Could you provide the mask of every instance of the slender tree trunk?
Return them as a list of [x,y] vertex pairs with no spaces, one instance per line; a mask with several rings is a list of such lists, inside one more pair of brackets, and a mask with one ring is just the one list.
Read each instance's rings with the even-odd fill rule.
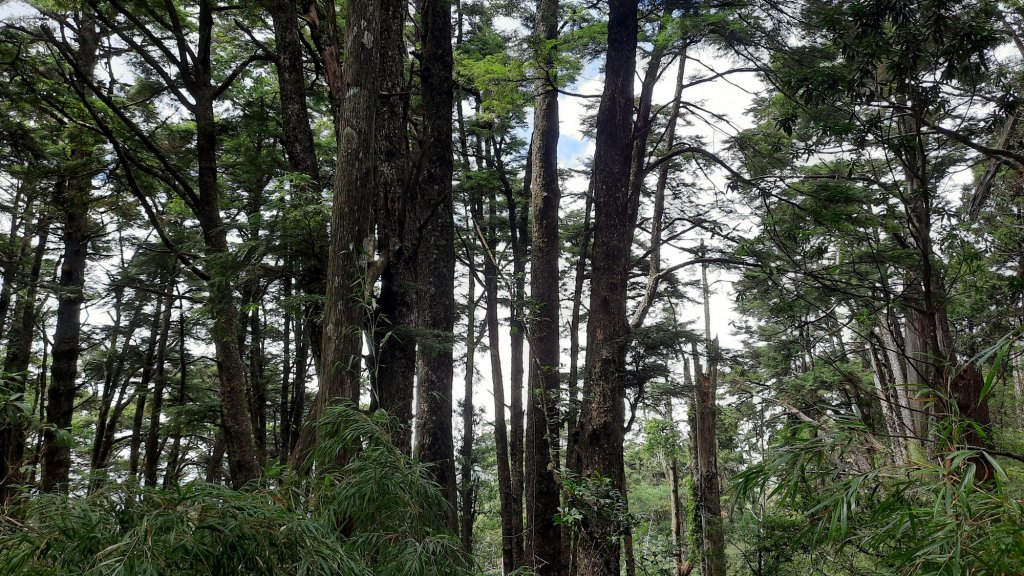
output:
[[867,354],[872,375],[876,395],[879,400],[883,417],[886,432],[889,436],[894,462],[901,467],[906,463],[907,456],[903,431],[899,421],[899,390],[890,385],[890,377],[884,369],[885,365],[879,352],[874,342],[875,335],[873,333],[867,343]]
[[557,481],[560,423],[557,403],[560,389],[559,259],[560,255],[559,219],[560,187],[558,179],[557,148],[559,135],[557,78],[555,48],[546,44],[558,38],[558,0],[538,0],[535,29],[539,50],[536,56],[541,78],[535,86],[533,145],[531,151],[531,259],[530,378],[526,436],[526,472],[525,476],[527,529],[526,536],[527,565],[539,576],[559,576],[562,564],[561,527],[554,522],[561,502]]
[[143,439],[143,428],[145,417],[145,410],[148,394],[148,390],[140,386],[137,388],[134,396],[135,400],[135,410],[133,415],[129,448],[129,475],[137,481],[139,476]]
[[[211,279],[208,283],[208,305],[213,321],[210,334],[217,358],[222,423],[233,487],[239,488],[260,475],[253,429],[246,389],[245,369],[238,341],[239,327],[238,305],[232,289],[231,268],[222,264],[210,269]],[[217,138],[212,94],[207,87],[206,94],[197,96],[195,115],[197,135],[197,154],[199,161],[199,204],[196,216],[202,228],[206,248],[211,259],[222,260],[229,254],[227,229],[220,213],[220,196],[217,178]],[[200,12],[201,30],[204,18]]]
[[250,401],[250,412],[254,434],[257,462],[261,467],[266,464],[267,452],[266,440],[267,436],[267,387],[265,379],[264,329],[260,316],[262,309],[261,301],[266,291],[257,290],[256,299],[249,304],[254,307],[249,315],[250,345],[248,351],[249,363]]
[[377,114],[377,197],[380,216],[379,243],[385,262],[381,275],[379,306],[380,325],[374,336],[377,354],[375,402],[402,424],[393,442],[406,453],[411,453],[412,414],[416,369],[416,341],[415,318],[417,228],[416,201],[413,188],[409,184],[409,160],[407,127],[407,100],[404,74],[406,61],[404,30],[406,12],[405,3],[388,3],[381,9],[388,12],[382,14],[380,68],[382,93]]
[[[629,220],[630,198],[629,189],[632,146],[633,96],[637,41],[637,3],[627,0],[610,0],[605,83],[598,115],[594,175],[595,220],[594,235],[594,261],[602,263],[592,272],[590,311],[587,336],[588,358],[579,431],[580,474],[588,478],[596,474],[611,479],[614,488],[624,488],[623,440],[624,414],[624,386],[629,330],[626,307],[628,271],[634,222]],[[588,529],[581,531],[579,543],[579,573],[591,576],[619,576],[620,548],[616,536],[622,527],[616,522],[588,510],[583,521]]]
[[[667,455],[667,469],[670,488],[671,533],[676,576],[689,576],[694,566],[688,561],[685,519],[685,515],[680,494],[680,472],[677,454],[678,442],[674,442],[671,453]],[[672,400],[668,398],[665,405],[665,414],[674,434],[677,430],[674,418]]]
[[[138,300],[137,305],[129,313],[128,324],[122,329],[123,288],[115,288],[117,295],[115,299],[115,321],[111,331],[111,337],[107,354],[106,371],[97,417],[97,425],[91,455],[91,471],[96,472],[105,468],[120,415],[124,409],[123,400],[131,376],[124,378],[124,373],[127,362],[127,350],[142,318],[143,300]],[[119,343],[123,334],[123,344]]]
[[[524,417],[523,398],[524,376],[524,345],[526,332],[525,317],[525,285],[528,242],[528,219],[520,201],[515,198],[510,186],[507,191],[510,228],[515,231],[510,233],[513,256],[513,287],[510,322],[510,429],[509,448],[513,533],[516,540],[513,548],[517,555],[515,563],[518,567],[526,565],[524,541],[523,511],[524,499]],[[528,182],[532,181],[531,160],[528,160],[524,180]]]
[[[473,385],[475,373],[475,353],[477,344],[476,331],[476,284],[474,272],[471,271],[468,276],[466,342],[466,356],[464,364],[464,386],[462,410],[463,435],[460,456],[460,486],[459,490],[460,512],[460,533],[463,550],[470,556],[473,552],[473,524],[475,517],[475,497],[473,475],[474,406],[473,399]],[[471,260],[470,267],[474,266]]]
[[215,433],[213,445],[210,450],[209,458],[207,462],[205,480],[209,483],[213,483],[217,482],[221,474],[225,449],[225,442],[223,432],[219,430]]
[[[272,18],[276,51],[275,67],[277,72],[281,106],[282,139],[290,171],[308,176],[309,181],[296,187],[295,198],[299,203],[320,202],[322,183],[307,103],[306,82],[303,66],[303,41],[298,25],[299,20],[292,0],[262,0]],[[326,273],[325,256],[328,252],[326,227],[318,224],[314,234],[300,234],[288,241],[301,255],[297,264],[298,272],[297,288],[310,297],[324,295]],[[323,310],[321,298],[307,298],[303,306],[307,318],[320,318]],[[322,342],[322,325],[317,321],[305,323],[311,342]],[[317,346],[313,353],[319,358],[320,350]]]
[[[580,341],[579,337],[584,286],[586,280],[588,255],[591,243],[592,227],[591,222],[593,207],[591,186],[586,193],[583,226],[578,258],[576,263],[571,317],[569,325],[569,353],[568,396],[565,469],[575,472],[579,472],[579,453],[578,449],[580,400],[579,395],[579,371]],[[563,529],[563,566],[571,570],[569,576],[574,576],[579,565],[573,561],[575,553],[575,542],[572,537],[571,527],[567,526]]]
[[[57,316],[52,355],[52,375],[47,397],[46,416],[47,425],[43,436],[41,488],[44,493],[67,489],[70,474],[71,456],[70,445],[59,436],[70,429],[75,396],[81,331],[81,310],[84,300],[85,269],[88,257],[89,227],[88,211],[91,198],[92,174],[86,167],[95,153],[93,145],[84,134],[71,134],[71,150],[70,159],[75,175],[68,178],[63,190],[63,197],[55,200],[64,209],[63,234],[64,253],[59,284]],[[76,68],[90,77],[75,80],[81,84],[80,90],[85,91],[97,63],[100,34],[93,13],[86,9],[78,22]]]
[[[509,441],[506,414],[504,379],[501,365],[499,319],[498,314],[498,269],[489,255],[484,261],[485,319],[487,328],[488,346],[494,402],[494,429],[497,470],[503,574],[510,574],[519,567],[517,562],[522,556],[521,549],[516,549],[522,540],[513,528],[517,525],[514,518],[515,511],[512,500],[513,496],[509,455]],[[488,238],[487,249],[493,254],[492,244],[496,246],[496,238],[491,234]],[[494,202],[492,198],[489,209],[494,210]]]
[[288,453],[290,458],[298,441],[302,427],[306,394],[306,389],[309,360],[309,351],[312,345],[308,336],[309,331],[302,330],[299,325],[304,325],[307,320],[302,320],[297,326],[295,332],[298,341],[296,346],[295,373],[291,387],[292,393],[289,409],[290,410],[288,440]]
[[[31,236],[27,230],[18,243],[19,248],[16,254],[7,262],[3,264],[3,273],[0,279],[2,286],[0,290],[0,332],[5,332],[13,290],[13,285],[17,277],[21,272],[23,264],[22,260],[30,248]],[[23,179],[17,186],[11,208],[11,221],[8,236],[12,244],[19,234],[21,223],[27,223],[31,215],[34,198],[26,198],[20,218],[17,214],[25,189],[35,185]],[[11,323],[18,322],[16,318]]]
[[[158,344],[162,326],[163,310],[165,303],[165,295],[159,294],[154,307],[152,322],[146,348],[141,378],[135,390],[134,396],[136,401],[135,412],[133,418],[129,457],[129,474],[133,477],[137,477],[139,466],[142,441],[142,429],[148,388],[153,379]],[[169,299],[165,306],[170,307]]]
[[[635,330],[642,325],[656,298],[662,275],[661,270],[661,261],[662,233],[664,225],[665,195],[670,167],[668,162],[661,164],[658,171],[651,224],[651,238],[648,276],[644,294],[641,302],[630,321],[631,329]],[[681,96],[685,75],[687,56],[685,49],[679,56],[679,64],[672,103],[669,110],[668,121],[665,131],[665,149],[672,150],[676,140],[676,129],[681,103]],[[646,144],[643,150],[634,148],[633,180],[635,188],[633,192],[638,198],[644,175],[643,162],[637,163],[637,154],[646,155]],[[649,67],[645,80],[645,88],[651,82],[651,93],[653,97],[653,80],[649,80],[651,70]],[[663,50],[656,50],[656,54],[652,55],[651,60],[652,66],[656,56],[660,61]],[[648,124],[653,123],[653,118],[648,118]],[[649,117],[650,103],[646,107]]]
[[[41,270],[50,231],[49,216],[44,212],[39,219],[37,227],[37,242],[25,288],[16,303],[3,366],[5,391],[12,397],[25,394],[38,309],[36,301]],[[22,482],[21,468],[23,463],[27,440],[25,428],[21,422],[9,422],[0,427],[0,494],[0,506],[8,503],[13,499],[15,487]]]
[[[172,267],[168,276],[169,280],[166,289],[166,304],[161,316],[160,325],[160,333],[158,339],[154,369],[154,387],[148,427],[146,433],[143,473],[144,482],[147,487],[155,487],[157,482],[157,474],[161,449],[160,431],[162,408],[164,397],[164,389],[167,383],[166,367],[167,351],[173,308],[171,304],[172,291],[175,280],[176,267]],[[180,332],[184,334],[185,317],[183,299],[181,305],[179,318]]]
[[721,498],[717,462],[717,443],[716,422],[717,416],[716,393],[719,350],[717,338],[711,340],[709,294],[707,276],[707,265],[702,266],[702,288],[705,322],[705,344],[708,364],[706,374],[700,365],[695,343],[693,351],[695,385],[694,414],[694,441],[698,474],[695,480],[698,492],[701,544],[701,576],[725,576],[725,550],[723,526],[721,512]]
[[418,251],[418,275],[421,288],[419,318],[420,328],[432,332],[434,341],[430,343],[419,342],[417,433],[415,454],[421,461],[432,465],[432,472],[450,506],[447,516],[448,524],[455,528],[455,504],[456,500],[452,416],[453,363],[451,341],[454,324],[454,272],[455,266],[452,188],[453,158],[452,136],[453,74],[451,0],[423,0],[421,21],[423,116],[422,171],[419,183],[421,222],[423,238]]
[[[184,405],[187,391],[188,375],[188,356],[186,344],[186,333],[183,312],[179,323],[178,346],[178,387],[172,400],[173,406],[178,407]],[[170,436],[172,446],[169,452],[164,474],[163,485],[164,490],[177,485],[180,477],[181,465],[179,461],[181,454],[181,433],[176,429]],[[221,450],[227,449],[223,424],[215,433],[221,440],[214,445],[219,444]],[[219,461],[220,457],[215,455],[210,462]],[[211,473],[208,472],[207,479],[212,482]],[[216,468],[211,468],[216,473]]]
[[[523,321],[525,305],[525,279],[529,234],[526,214],[522,207],[523,197],[517,195],[508,175],[500,148],[492,139],[490,149],[494,151],[493,157],[485,158],[485,166],[496,170],[504,195],[509,225],[509,241],[513,257],[513,277],[511,282],[510,305],[510,394],[508,426],[509,493],[511,548],[514,558],[512,562],[517,568],[525,565],[523,539],[523,494],[524,474],[523,461],[524,415],[522,401],[524,371],[523,364],[525,325]],[[524,177],[526,193],[532,177],[531,160],[532,152],[528,152]],[[496,229],[490,229],[488,244],[493,255],[497,249]],[[491,214],[496,215],[496,207],[492,197]],[[495,267],[494,276],[496,282],[498,272]],[[486,164],[493,161],[493,166]]]

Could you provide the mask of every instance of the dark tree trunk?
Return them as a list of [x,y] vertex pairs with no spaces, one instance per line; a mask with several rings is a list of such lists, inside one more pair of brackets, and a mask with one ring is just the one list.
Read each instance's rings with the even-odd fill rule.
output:
[[409,168],[406,120],[406,89],[404,75],[406,59],[404,32],[406,12],[404,3],[388,3],[382,10],[381,39],[380,67],[382,96],[378,107],[376,184],[380,218],[379,243],[385,262],[382,272],[378,309],[380,321],[374,336],[377,364],[374,397],[377,404],[401,424],[393,440],[406,454],[411,453],[412,408],[416,370],[415,297],[416,274],[415,257],[417,240],[416,199],[408,182]]
[[558,179],[557,152],[559,133],[559,120],[554,48],[546,44],[558,38],[558,0],[538,0],[535,34],[539,48],[537,63],[546,81],[537,82],[531,155],[531,304],[530,333],[531,355],[526,438],[526,472],[527,564],[539,576],[559,576],[562,564],[561,527],[554,522],[561,502],[557,481],[560,426],[558,404],[560,385],[559,262],[560,252],[559,221],[560,186]]
[[[473,476],[474,461],[473,457],[474,419],[473,387],[475,372],[475,355],[477,343],[476,330],[476,291],[475,270],[469,273],[467,301],[466,344],[466,355],[464,365],[464,388],[462,410],[463,435],[460,456],[460,483],[459,487],[460,517],[460,537],[464,552],[470,556],[473,552],[473,525],[475,517],[475,503],[476,497]],[[470,254],[470,268],[474,265]]]
[[[171,405],[178,407],[184,405],[186,399],[188,379],[188,354],[186,344],[186,334],[183,310],[183,305],[179,324],[178,345],[178,386]],[[177,486],[179,480],[181,468],[180,460],[181,456],[181,435],[178,430],[170,435],[171,447],[168,456],[163,481],[163,488],[166,489],[173,486]],[[214,443],[220,445],[221,450],[225,450],[224,429],[223,422],[216,434],[220,441]],[[211,457],[211,461],[217,459]]]
[[142,441],[142,431],[148,388],[153,379],[158,346],[161,332],[164,306],[170,307],[169,297],[159,294],[156,300],[150,332],[146,347],[141,378],[135,392],[136,405],[132,423],[132,431],[130,439],[129,466],[129,474],[135,478],[138,474]]
[[721,515],[720,492],[717,464],[716,413],[715,393],[717,374],[717,338],[708,348],[708,370],[705,374],[697,359],[696,348],[694,352],[695,399],[694,406],[695,421],[693,433],[696,464],[695,490],[698,494],[695,513],[700,523],[697,528],[700,534],[701,554],[700,568],[702,576],[725,576],[725,558],[723,524]]
[[[275,67],[277,72],[281,106],[282,139],[290,171],[308,176],[309,182],[297,187],[295,200],[301,203],[319,203],[322,183],[307,103],[306,82],[303,66],[303,41],[299,29],[295,3],[289,0],[264,0],[264,5],[272,17],[276,51]],[[303,234],[289,239],[289,243],[299,255],[297,288],[308,296],[323,296],[326,272],[325,257],[327,250],[327,229],[318,225],[313,234]],[[321,298],[309,298],[304,307],[307,318],[320,318],[322,313]],[[313,342],[322,341],[322,325],[318,322],[307,322],[306,327]],[[321,351],[317,348],[314,353],[318,358]]]
[[[676,570],[676,576],[689,576],[693,568],[688,559],[687,548],[687,533],[685,523],[685,514],[680,492],[680,469],[677,454],[680,448],[678,441],[674,440],[670,453],[666,454],[666,465],[670,488],[671,531],[672,537],[673,554]],[[665,417],[672,427],[673,439],[677,428],[674,418],[671,398],[667,398],[665,405]]]
[[[40,275],[50,230],[49,216],[44,212],[39,219],[37,227],[38,238],[25,288],[16,303],[3,366],[5,391],[12,396],[25,394],[37,313],[36,300]],[[21,468],[23,463],[27,440],[24,427],[21,422],[7,423],[0,428],[0,495],[0,505],[9,503],[13,497],[16,486],[22,482]]]
[[254,433],[255,444],[258,463],[262,466],[266,464],[267,412],[267,388],[265,378],[264,332],[260,314],[262,307],[260,303],[265,293],[263,290],[257,290],[256,299],[250,302],[253,307],[249,315],[250,345],[248,349],[250,394],[250,411]]
[[225,451],[225,444],[223,432],[219,431],[215,434],[214,443],[210,450],[209,458],[206,465],[206,473],[205,478],[206,482],[211,483],[217,482],[221,474],[223,462],[223,458]]
[[[295,372],[291,387],[292,393],[289,409],[290,413],[289,420],[288,442],[287,446],[289,458],[293,452],[298,440],[302,427],[306,394],[306,388],[309,360],[310,340],[302,335],[309,333],[296,326],[295,334],[299,339],[296,345]],[[306,322],[302,321],[300,325]]]
[[[637,3],[627,0],[610,0],[605,86],[598,114],[594,174],[595,225],[594,230],[594,261],[602,264],[593,268],[591,284],[590,318],[588,324],[588,358],[579,429],[580,474],[587,477],[599,474],[612,480],[614,487],[621,490],[624,486],[623,442],[625,361],[629,335],[626,306],[628,270],[634,221],[630,221],[630,196],[629,192],[633,115],[633,93],[637,40]],[[587,528],[580,533],[579,572],[590,576],[615,576],[619,575],[620,549],[616,536],[622,527],[615,522],[588,511],[583,521]]]
[[[362,329],[365,324],[365,300],[374,281],[369,275],[368,264],[372,257],[375,148],[374,144],[380,85],[378,64],[379,48],[375,41],[367,42],[366,38],[378,39],[382,5],[396,0],[353,0],[347,4],[345,43],[345,74],[340,87],[340,107],[336,131],[338,146],[331,221],[331,239],[328,267],[319,389],[308,417],[314,423],[328,407],[342,401],[358,404],[360,390]],[[294,464],[303,465],[318,438],[315,426],[307,426],[302,429],[292,457]]]
[[[484,258],[485,319],[487,329],[489,358],[494,401],[494,429],[499,502],[499,512],[501,524],[503,574],[510,574],[519,567],[517,561],[523,556],[519,546],[521,539],[514,527],[521,524],[521,517],[518,523],[514,519],[515,511],[512,500],[513,496],[509,455],[509,440],[506,416],[505,392],[500,350],[500,334],[498,310],[498,270],[491,258]],[[487,239],[487,248],[492,254],[498,242],[493,233],[493,227],[488,227],[490,234]],[[491,214],[495,212],[494,199],[490,203]]]
[[[245,368],[238,343],[239,323],[238,307],[232,287],[231,269],[222,265],[223,269],[215,266],[209,268],[211,279],[208,283],[208,305],[213,321],[210,332],[218,365],[219,391],[221,403],[221,418],[233,487],[239,488],[260,475],[246,388]],[[197,137],[199,199],[196,215],[201,226],[207,251],[211,259],[222,260],[229,252],[227,230],[220,211],[220,197],[217,179],[217,150],[216,127],[212,93],[198,95],[195,110]],[[202,30],[204,18],[202,11],[200,18]],[[204,73],[209,74],[208,63]]]
[[[567,421],[566,430],[565,469],[574,472],[579,472],[579,452],[578,448],[579,426],[579,385],[580,375],[579,371],[581,310],[587,271],[588,254],[591,246],[592,227],[591,222],[593,208],[592,187],[587,190],[585,201],[583,228],[581,236],[578,258],[575,265],[572,310],[569,325],[569,356]],[[570,576],[576,574],[579,566],[574,560],[575,546],[570,527],[566,526],[563,530],[563,565],[572,568]]]
[[[176,266],[171,268],[165,297],[166,304],[161,316],[159,334],[154,365],[154,390],[145,442],[145,454],[143,470],[144,484],[149,487],[155,487],[157,483],[157,474],[160,454],[161,450],[160,429],[164,390],[167,383],[166,367],[167,351],[173,307],[171,305],[171,290],[173,286]],[[182,302],[179,319],[182,335],[184,332],[184,325],[185,319],[183,302]]]
[[[47,426],[43,436],[41,488],[44,492],[66,490],[69,479],[71,462],[70,445],[59,436],[70,428],[76,390],[77,367],[80,350],[81,321],[80,314],[84,299],[85,270],[88,258],[89,224],[88,214],[92,184],[92,173],[85,168],[96,151],[83,135],[72,135],[70,159],[75,176],[69,177],[63,190],[63,197],[55,200],[64,210],[63,259],[59,283],[57,317],[54,335],[51,370],[52,375],[47,397],[46,416]],[[85,91],[97,62],[100,34],[93,14],[86,10],[78,23],[76,68],[89,77],[76,79],[80,90]]]
[[415,454],[423,462],[432,465],[432,472],[451,508],[446,513],[449,526],[455,529],[456,485],[452,431],[453,356],[451,339],[454,327],[454,293],[455,261],[452,186],[453,163],[452,122],[453,99],[453,70],[451,0],[423,0],[420,27],[422,55],[422,122],[423,138],[420,144],[422,169],[419,182],[420,199],[419,206],[422,237],[417,256],[418,277],[421,290],[418,320],[420,328],[431,333],[431,342],[419,341],[417,433]]
[[721,498],[717,459],[717,385],[719,354],[718,338],[711,339],[709,293],[707,275],[707,264],[702,267],[702,290],[705,325],[705,345],[708,365],[706,374],[700,365],[696,342],[692,346],[695,386],[693,439],[697,475],[694,480],[697,496],[695,514],[699,520],[701,555],[700,569],[702,576],[726,576],[724,532],[721,511]]
[[[525,565],[523,536],[524,472],[524,414],[523,401],[524,375],[524,342],[526,333],[525,316],[525,287],[529,237],[527,213],[523,205],[525,196],[517,199],[510,185],[505,187],[509,214],[510,240],[513,256],[513,284],[511,298],[510,337],[510,427],[509,450],[513,530],[516,540],[514,549],[518,555],[515,562],[517,567]],[[532,144],[524,176],[527,188],[532,179],[531,160]]]
[[[30,249],[31,235],[26,231],[18,243],[18,251],[2,264],[4,271],[0,280],[2,287],[0,291],[0,333],[5,331],[14,285],[16,278],[22,271],[23,264],[22,260]],[[34,183],[26,180],[18,184],[16,190],[10,213],[11,221],[8,236],[13,246],[14,239],[18,237],[22,223],[26,224],[31,216],[34,198],[27,197],[20,218],[17,214],[25,189],[32,187]],[[14,318],[11,323],[16,323],[18,319]]]
[[[125,406],[123,402],[131,375],[124,379],[124,372],[128,359],[127,354],[133,336],[142,318],[143,307],[142,300],[138,300],[137,305],[129,313],[128,325],[122,329],[123,288],[117,287],[115,301],[115,320],[111,332],[111,337],[107,353],[106,372],[98,409],[96,430],[91,455],[90,465],[93,472],[106,468],[120,416]],[[120,342],[123,335],[123,343]]]
[[[279,464],[283,465],[287,464],[290,445],[290,406],[291,392],[290,388],[293,368],[291,343],[292,339],[292,312],[286,309],[284,313],[282,336],[282,372],[279,403],[279,423],[277,427],[277,456]],[[292,282],[290,277],[284,277],[282,291],[283,298],[290,299],[292,295]]]

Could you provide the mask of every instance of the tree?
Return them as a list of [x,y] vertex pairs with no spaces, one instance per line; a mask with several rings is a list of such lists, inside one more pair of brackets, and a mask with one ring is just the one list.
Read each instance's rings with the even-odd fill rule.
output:
[[531,314],[529,324],[531,352],[526,439],[526,493],[531,495],[527,503],[527,563],[540,575],[557,575],[561,573],[562,548],[560,527],[554,524],[560,501],[556,476],[559,466],[558,450],[561,424],[557,401],[560,395],[559,258],[561,250],[559,232],[559,206],[561,193],[558,178],[557,152],[558,138],[558,73],[555,67],[559,3],[555,0],[540,0],[537,5],[534,39],[538,80],[535,85],[534,128],[531,147],[530,218],[532,226],[531,245]]
[[[579,429],[580,475],[606,477],[620,491],[623,485],[624,378],[628,332],[626,289],[633,222],[629,221],[629,188],[632,123],[632,100],[637,40],[637,7],[635,3],[613,0],[609,4],[609,19],[604,89],[598,114],[594,172],[594,260],[603,264],[592,271],[591,284],[590,316],[587,327],[588,356]],[[616,520],[593,515],[586,519],[579,545],[579,573],[598,576],[618,574],[620,549],[617,539],[622,528]]]
[[420,161],[423,168],[418,180],[419,200],[417,208],[422,236],[417,253],[417,276],[420,286],[418,320],[420,328],[430,334],[430,341],[421,338],[418,344],[418,397],[417,422],[423,434],[417,436],[414,453],[421,461],[434,465],[433,474],[450,504],[449,525],[455,526],[456,494],[455,461],[452,430],[453,380],[452,342],[454,327],[454,274],[455,264],[452,183],[453,164],[452,127],[451,119],[454,99],[453,74],[451,4],[449,0],[424,0],[420,17],[420,39],[423,57],[421,73],[423,131],[419,145]]
[[[90,235],[89,212],[93,176],[97,170],[93,165],[95,142],[89,133],[77,128],[70,128],[68,137],[72,147],[68,158],[69,164],[66,179],[55,188],[59,196],[55,200],[65,207],[63,218],[63,235],[64,253],[59,281],[61,290],[58,296],[57,323],[54,333],[52,379],[47,393],[46,418],[48,426],[44,434],[42,453],[42,491],[67,490],[71,464],[70,447],[60,433],[70,427],[75,398],[81,330],[81,310],[84,300],[84,285]],[[95,14],[88,9],[74,18],[78,31],[78,46],[64,48],[73,64],[72,85],[79,94],[88,99],[102,37]]]

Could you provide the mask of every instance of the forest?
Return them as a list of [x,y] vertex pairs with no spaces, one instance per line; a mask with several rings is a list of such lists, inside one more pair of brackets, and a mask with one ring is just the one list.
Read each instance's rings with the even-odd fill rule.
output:
[[1024,2],[1013,0],[0,0],[0,575],[685,576],[1010,576],[1024,574],[1024,150]]

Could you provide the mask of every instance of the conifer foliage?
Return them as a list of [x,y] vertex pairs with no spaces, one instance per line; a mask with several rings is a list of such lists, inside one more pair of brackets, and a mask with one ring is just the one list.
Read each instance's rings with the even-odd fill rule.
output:
[[1000,0],[832,0],[717,2],[674,0],[259,0],[0,0],[0,574],[509,576],[1017,574],[1024,563],[1021,493],[1024,488],[1024,158],[1019,94],[1024,83],[1024,5]]

